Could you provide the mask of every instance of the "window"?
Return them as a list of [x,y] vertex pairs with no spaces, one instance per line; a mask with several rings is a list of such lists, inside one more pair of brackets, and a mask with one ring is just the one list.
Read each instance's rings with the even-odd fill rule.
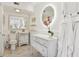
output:
[[11,29],[21,29],[25,28],[25,22],[23,17],[10,16],[10,23],[9,24]]

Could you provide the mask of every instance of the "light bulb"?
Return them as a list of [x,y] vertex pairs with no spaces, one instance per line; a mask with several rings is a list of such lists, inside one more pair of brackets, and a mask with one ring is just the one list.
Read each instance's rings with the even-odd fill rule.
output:
[[16,12],[20,12],[20,10],[18,9],[16,9]]

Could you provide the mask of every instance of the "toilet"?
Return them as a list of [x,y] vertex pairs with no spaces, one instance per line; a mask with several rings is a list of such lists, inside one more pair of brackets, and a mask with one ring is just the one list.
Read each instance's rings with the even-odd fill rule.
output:
[[11,52],[14,53],[16,49],[17,42],[16,37],[16,33],[10,33],[10,39],[9,43],[11,48]]
[[17,40],[10,40],[11,52],[14,53],[16,49]]

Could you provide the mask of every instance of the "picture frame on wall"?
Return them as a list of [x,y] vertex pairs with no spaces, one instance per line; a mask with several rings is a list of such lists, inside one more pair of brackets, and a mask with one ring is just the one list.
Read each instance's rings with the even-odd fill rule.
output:
[[31,20],[31,26],[36,26],[36,23],[35,25],[36,21],[36,17],[34,15]]

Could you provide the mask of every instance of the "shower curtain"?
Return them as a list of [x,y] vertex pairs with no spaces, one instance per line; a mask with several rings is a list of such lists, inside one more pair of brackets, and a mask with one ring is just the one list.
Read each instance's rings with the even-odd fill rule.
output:
[[79,57],[79,21],[77,21],[76,23],[75,21],[74,33],[74,45],[73,56],[75,57]]
[[58,55],[56,56],[61,57],[69,57],[73,56],[73,51],[74,45],[73,47],[74,39],[74,24],[71,22],[67,23],[63,23],[62,26],[62,30],[60,31],[62,31],[58,40]]
[[56,56],[61,57],[79,57],[79,21],[75,21],[73,22],[67,22],[62,24],[62,28],[60,36],[58,40],[58,55]]

